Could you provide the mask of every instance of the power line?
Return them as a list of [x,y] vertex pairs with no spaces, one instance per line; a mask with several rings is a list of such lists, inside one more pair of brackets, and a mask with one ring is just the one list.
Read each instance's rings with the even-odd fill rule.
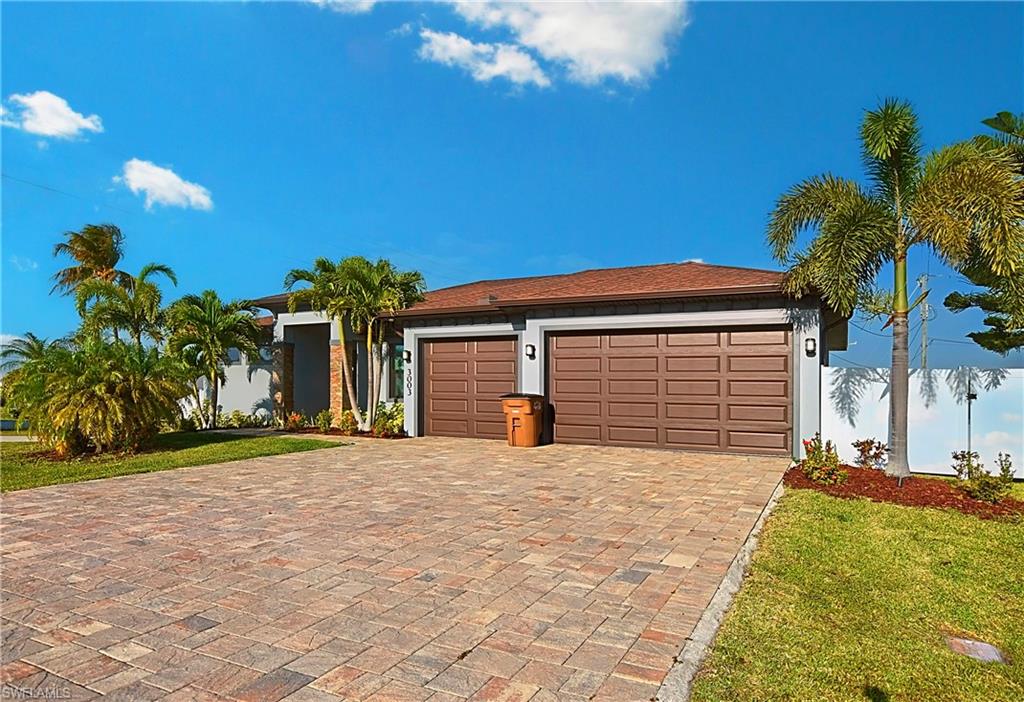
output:
[[830,356],[831,355],[837,356],[842,360],[855,366],[868,369],[874,370],[875,367],[862,364],[847,358],[841,355],[837,352],[831,352]]
[[889,338],[889,335],[875,332],[860,325],[850,320],[850,324],[860,330],[866,333],[882,338]]
[[[43,184],[10,175],[6,173],[1,173],[2,178],[40,189],[46,191],[80,200],[86,202],[96,202],[88,198],[69,192]],[[95,203],[100,206],[115,210],[130,215],[135,215],[135,213],[116,206],[103,203]]]

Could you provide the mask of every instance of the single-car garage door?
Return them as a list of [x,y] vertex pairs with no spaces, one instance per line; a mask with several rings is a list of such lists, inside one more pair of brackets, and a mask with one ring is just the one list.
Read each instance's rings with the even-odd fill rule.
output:
[[481,338],[433,340],[423,341],[424,433],[428,435],[501,439],[505,437],[505,421],[499,396],[516,391],[516,338]]
[[556,442],[690,449],[748,453],[790,454],[792,437],[792,387],[790,331],[783,328],[711,330],[668,329],[605,333],[595,332],[549,334],[548,391],[555,418],[553,435]]

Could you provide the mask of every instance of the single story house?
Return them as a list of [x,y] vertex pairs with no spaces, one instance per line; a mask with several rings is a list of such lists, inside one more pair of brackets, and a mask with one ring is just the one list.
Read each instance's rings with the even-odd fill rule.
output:
[[[846,349],[847,321],[828,311],[815,296],[794,300],[781,293],[782,272],[687,262],[582,271],[568,274],[482,281],[431,291],[422,302],[395,316],[381,398],[405,403],[405,429],[412,436],[433,435],[497,439],[505,437],[499,396],[511,392],[537,393],[547,398],[546,440],[556,442],[798,456],[800,439],[820,429],[821,366],[827,364],[829,351]],[[338,326],[313,310],[287,311],[287,293],[255,301],[274,315],[273,404],[279,413],[298,409],[310,415],[328,406],[340,413],[344,400],[339,369],[342,350]],[[365,349],[348,333],[349,352],[357,357],[359,396],[366,398]]]

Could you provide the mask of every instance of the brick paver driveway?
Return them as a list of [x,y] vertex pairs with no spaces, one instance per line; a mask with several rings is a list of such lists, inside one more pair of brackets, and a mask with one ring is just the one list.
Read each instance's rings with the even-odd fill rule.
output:
[[363,700],[504,700],[651,699],[780,478],[785,460],[628,449],[557,446],[517,451],[497,442],[447,439],[360,442],[348,447],[11,493],[2,499],[3,681],[16,692],[83,699],[104,694],[116,699]]

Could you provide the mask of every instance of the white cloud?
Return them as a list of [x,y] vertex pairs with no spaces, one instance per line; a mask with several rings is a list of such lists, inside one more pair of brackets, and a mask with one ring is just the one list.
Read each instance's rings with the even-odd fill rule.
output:
[[40,136],[68,139],[73,138],[84,132],[103,132],[101,117],[95,114],[86,116],[73,110],[65,99],[47,91],[37,91],[29,94],[13,94],[7,99],[12,108],[0,111],[0,123]]
[[377,0],[309,0],[314,4],[321,7],[326,7],[337,12],[349,14],[358,14],[370,12],[376,4]]
[[25,272],[33,271],[38,269],[38,263],[34,260],[30,258],[16,255],[12,255],[9,259],[11,263],[18,271]]
[[1019,424],[1024,422],[1024,415],[1013,413],[1008,413],[1001,414],[1001,419],[1006,422]]
[[565,66],[571,80],[590,86],[610,77],[628,83],[642,83],[667,61],[669,41],[682,32],[687,20],[686,2],[682,0],[659,2],[549,2],[534,0],[511,2],[456,0],[456,10],[466,21],[488,29],[503,29],[511,32],[520,46],[532,50],[545,59]]
[[704,263],[704,259],[700,258],[690,258],[684,260],[683,263]]
[[533,57],[514,45],[504,44],[475,43],[453,32],[438,32],[428,29],[422,29],[420,35],[423,41],[418,53],[421,58],[466,70],[476,81],[487,82],[500,76],[518,85],[533,84],[543,87],[550,85],[550,81]]
[[1004,450],[1011,450],[1022,443],[1022,437],[1018,434],[1014,434],[1004,431],[997,431],[987,432],[981,439],[980,443],[983,447]]
[[122,175],[114,177],[113,181],[123,183],[135,194],[141,193],[145,194],[145,206],[148,211],[155,204],[209,210],[214,207],[209,190],[198,184],[184,180],[173,171],[144,160],[133,158],[125,163]]

